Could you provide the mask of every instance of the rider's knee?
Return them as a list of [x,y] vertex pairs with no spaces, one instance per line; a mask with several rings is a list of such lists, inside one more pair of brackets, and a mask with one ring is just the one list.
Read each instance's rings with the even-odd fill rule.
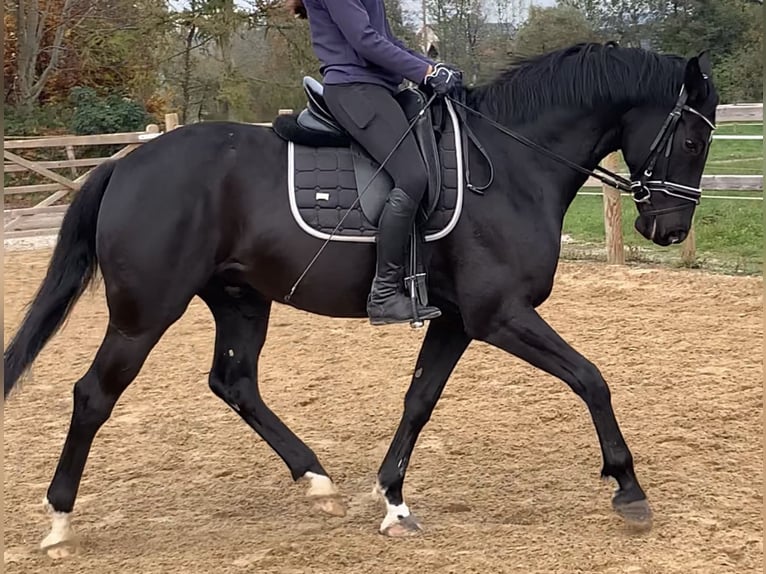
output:
[[424,170],[413,167],[406,176],[398,178],[397,185],[402,190],[411,198],[417,202],[421,200],[427,188],[428,180]]

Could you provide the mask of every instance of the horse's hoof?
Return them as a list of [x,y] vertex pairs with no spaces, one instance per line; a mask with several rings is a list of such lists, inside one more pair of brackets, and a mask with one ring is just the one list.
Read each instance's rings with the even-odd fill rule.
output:
[[44,501],[44,506],[48,512],[52,517],[52,523],[50,533],[40,542],[40,549],[53,559],[62,559],[75,554],[79,546],[79,540],[77,535],[71,525],[71,513],[56,512],[47,500]]
[[51,559],[58,560],[66,558],[75,555],[79,547],[79,541],[77,536],[71,530],[62,537],[61,533],[51,533],[41,542],[40,549],[48,555]]
[[346,515],[346,509],[345,505],[339,496],[324,496],[314,498],[314,508],[319,511],[330,516],[343,517]]
[[625,502],[613,501],[613,507],[616,513],[622,517],[628,527],[639,532],[645,532],[651,530],[653,521],[652,520],[653,513],[647,500],[643,499],[629,502]]
[[346,509],[341,497],[335,485],[329,477],[311,472],[307,472],[303,478],[308,481],[310,485],[306,494],[314,503],[314,508],[328,515],[342,517],[346,515]]
[[45,551],[48,556],[52,559],[57,560],[61,560],[72,556],[76,553],[77,549],[77,545],[73,543],[62,543],[62,544],[49,548]]
[[394,522],[389,525],[382,528],[381,533],[386,536],[394,538],[398,538],[409,537],[417,535],[421,532],[422,528],[418,521],[413,514],[405,517],[399,518]]

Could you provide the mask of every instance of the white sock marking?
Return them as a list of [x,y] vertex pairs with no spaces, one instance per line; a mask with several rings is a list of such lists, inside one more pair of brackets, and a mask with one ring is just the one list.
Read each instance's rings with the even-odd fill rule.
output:
[[388,528],[399,521],[400,519],[408,517],[410,515],[410,511],[405,502],[398,505],[391,505],[387,500],[386,502],[387,512],[380,526],[380,531],[383,532]]
[[385,502],[387,511],[380,527],[380,532],[384,532],[388,528],[399,521],[401,519],[410,516],[410,510],[404,501],[400,504],[396,505],[392,505],[385,496],[385,491],[377,482],[374,489],[375,493],[383,497]]
[[71,527],[71,513],[62,512],[56,511],[46,498],[44,502],[46,509],[52,517],[51,531],[43,540],[40,545],[43,549],[53,546],[62,542],[69,541],[74,539],[74,533]]
[[330,478],[324,475],[320,475],[309,471],[304,474],[302,478],[309,480],[310,484],[309,488],[306,495],[310,497],[319,496],[337,496],[339,492]]

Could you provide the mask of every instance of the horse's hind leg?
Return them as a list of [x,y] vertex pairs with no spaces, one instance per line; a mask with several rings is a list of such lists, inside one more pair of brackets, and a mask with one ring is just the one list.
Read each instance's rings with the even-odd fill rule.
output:
[[258,359],[266,338],[271,302],[247,286],[228,286],[214,279],[200,294],[212,312],[216,326],[215,354],[209,380],[210,389],[234,410],[252,428],[257,432],[287,465],[294,480],[304,479],[309,482],[308,496],[313,499],[318,509],[331,515],[344,516],[345,509],[335,486],[311,449],[293,433],[263,401],[258,388],[257,375]]
[[89,452],[96,434],[109,417],[118,399],[139,372],[147,356],[162,334],[162,330],[148,331],[136,336],[126,336],[111,323],[93,362],[87,372],[74,386],[73,397],[74,406],[69,429],[55,473],[48,490],[45,503],[52,516],[52,530],[41,543],[41,548],[54,558],[60,558],[68,555],[76,548],[77,540],[71,525],[71,515]]

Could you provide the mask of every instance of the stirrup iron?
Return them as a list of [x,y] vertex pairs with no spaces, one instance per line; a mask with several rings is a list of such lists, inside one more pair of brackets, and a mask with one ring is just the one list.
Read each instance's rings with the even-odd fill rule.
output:
[[417,225],[413,222],[413,229],[411,235],[411,242],[408,274],[404,279],[406,291],[409,294],[412,312],[412,318],[410,322],[411,329],[418,329],[423,327],[425,322],[419,315],[418,311],[419,305],[427,306],[428,302],[427,292],[425,280],[426,276],[425,272],[419,269],[418,253],[419,239]]

